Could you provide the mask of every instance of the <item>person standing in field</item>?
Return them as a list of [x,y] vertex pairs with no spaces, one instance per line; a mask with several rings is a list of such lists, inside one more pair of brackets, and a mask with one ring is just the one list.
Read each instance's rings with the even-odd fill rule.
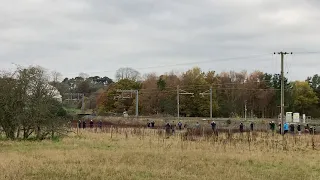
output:
[[304,126],[305,130],[305,133],[309,133],[309,125],[307,123],[305,127]]
[[213,132],[217,131],[216,130],[216,124],[214,120],[213,122],[212,120],[211,125]]
[[200,127],[200,125],[198,121],[195,126],[196,126],[197,129],[201,128]]
[[289,127],[287,122],[285,122],[284,125],[284,134],[285,134],[289,131]]
[[102,129],[102,120],[99,120],[99,128]]
[[270,120],[269,124],[269,128],[272,132],[272,122]]
[[151,125],[150,121],[148,121],[147,126],[149,129],[151,126]]
[[185,130],[188,126],[185,122],[184,127]]
[[293,134],[294,134],[295,128],[294,124],[292,124],[294,123],[290,124],[290,133]]
[[214,135],[218,136],[217,125],[214,120],[213,122],[212,120],[211,125]]
[[282,134],[281,127],[282,126],[280,121],[278,125],[279,127],[279,133]]
[[83,125],[83,129],[87,128],[86,127],[86,121],[84,119],[82,123]]
[[79,120],[78,123],[78,127],[80,130],[81,126],[81,120]]
[[240,133],[243,133],[244,129],[244,126],[242,122],[241,122],[239,126]]
[[182,129],[182,125],[181,121],[179,121],[178,125],[180,132]]
[[315,126],[311,127],[310,128],[310,134],[315,134],[315,130],[316,130]]
[[301,125],[299,124],[298,123],[297,128],[298,134],[301,135]]
[[151,123],[151,128],[154,128],[155,126],[155,122],[153,120]]
[[90,120],[90,128],[93,128],[94,124],[93,120]]
[[172,134],[174,135],[175,134],[175,130],[176,126],[174,122],[174,120],[171,125]]
[[274,132],[276,127],[275,123],[274,122],[273,120],[271,123],[271,128],[272,132]]
[[166,135],[169,136],[170,134],[171,125],[170,125],[168,121],[165,126]]
[[254,129],[254,123],[252,121],[250,124],[250,130],[253,131]]

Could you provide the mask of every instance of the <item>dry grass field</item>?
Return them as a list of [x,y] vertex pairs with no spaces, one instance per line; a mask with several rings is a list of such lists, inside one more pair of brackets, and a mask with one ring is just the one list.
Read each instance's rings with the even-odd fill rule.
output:
[[32,141],[0,141],[0,179],[37,179],[41,180],[48,179],[109,179],[137,180],[158,179],[193,180],[209,179],[228,179],[232,180],[249,179],[275,179],[279,180],[290,179],[311,179],[318,180],[320,176],[320,137],[308,135],[296,136],[287,135],[285,146],[282,145],[281,136],[264,133],[257,133],[252,136],[248,133],[242,135],[238,134],[219,134],[218,138],[213,136],[184,138],[177,134],[167,139],[161,131],[140,129],[105,129],[104,132],[92,132],[88,130],[82,130],[78,134],[71,134],[66,138],[38,142]]

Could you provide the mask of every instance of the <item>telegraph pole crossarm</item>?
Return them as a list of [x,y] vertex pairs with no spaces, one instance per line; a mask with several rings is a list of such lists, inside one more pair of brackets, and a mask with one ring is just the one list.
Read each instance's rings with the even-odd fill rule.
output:
[[181,89],[180,88],[178,84],[177,89],[177,117],[179,121],[180,115],[180,95],[192,95],[193,98],[194,94],[195,93],[191,93]]
[[180,90],[179,94],[182,95],[194,95],[194,93],[191,93],[181,89]]
[[[121,95],[115,97],[113,98],[118,98],[127,99],[132,98],[132,93],[135,93],[136,95],[136,116],[138,119],[139,113],[139,108],[138,110],[139,104],[139,90],[123,90],[119,89],[115,92],[122,93]],[[122,95],[125,93],[131,93],[131,96],[126,96]]]

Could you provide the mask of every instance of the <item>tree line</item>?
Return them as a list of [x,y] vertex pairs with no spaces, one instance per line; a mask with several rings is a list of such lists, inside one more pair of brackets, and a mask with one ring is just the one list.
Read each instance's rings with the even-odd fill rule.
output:
[[[74,92],[85,93],[88,99],[86,105],[87,108],[94,109],[101,115],[120,114],[124,111],[128,111],[129,114],[135,115],[135,93],[120,93],[116,90],[139,90],[139,115],[148,115],[177,116],[177,88],[179,85],[179,92],[185,92],[194,93],[194,95],[180,95],[180,110],[181,116],[200,117],[208,117],[210,113],[210,100],[208,95],[201,95],[201,93],[206,92],[212,87],[213,103],[213,117],[244,117],[245,109],[245,105],[247,108],[247,117],[272,118],[276,117],[280,114],[281,80],[281,74],[273,74],[257,71],[250,73],[245,71],[237,72],[233,71],[217,73],[214,71],[203,72],[200,68],[196,67],[179,74],[173,72],[160,75],[152,73],[141,76],[139,72],[131,68],[121,68],[116,72],[115,81],[107,77],[78,77],[70,79],[66,78],[56,86],[63,92]],[[308,78],[304,81],[290,81],[285,77],[285,111],[296,112],[302,113],[313,117],[320,117],[320,105],[319,101],[320,93],[320,78],[317,74]],[[65,87],[64,91],[61,87]]]
[[[210,104],[209,95],[200,95],[212,88],[213,106],[213,117],[243,117],[245,106],[247,107],[247,115],[253,117],[277,117],[280,112],[280,100],[281,76],[277,74],[272,74],[256,71],[251,73],[234,71],[218,73],[211,71],[205,72],[196,67],[179,74],[171,72],[160,75],[151,73],[141,76],[139,72],[131,68],[122,68],[117,71],[115,81],[108,77],[92,76],[82,73],[76,77],[63,79],[61,74],[56,72],[49,73],[41,67],[30,67],[26,68],[18,68],[12,72],[0,72],[0,129],[9,139],[26,139],[33,137],[40,139],[52,137],[56,134],[62,134],[67,131],[68,115],[65,108],[69,106],[80,108],[82,103],[70,104],[66,103],[66,93],[81,93],[85,95],[85,105],[87,109],[95,110],[100,115],[122,114],[125,110],[131,115],[135,114],[136,93],[120,93],[116,90],[139,90],[139,115],[177,116],[177,93],[182,92],[179,99],[181,116],[200,117],[208,117],[210,112]],[[317,74],[311,77],[307,77],[305,81],[296,81],[290,82],[285,77],[285,110],[287,111],[303,113],[313,117],[320,117],[320,105],[319,101],[320,91],[320,78]],[[184,92],[193,93],[193,95],[182,93]]]

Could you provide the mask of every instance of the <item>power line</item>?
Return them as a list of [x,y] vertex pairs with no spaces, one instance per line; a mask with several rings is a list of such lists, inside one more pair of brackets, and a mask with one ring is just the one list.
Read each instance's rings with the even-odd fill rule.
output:
[[[155,92],[147,91],[141,91],[140,89],[139,94],[142,98],[143,97],[146,95],[154,96],[156,92],[157,93],[159,94],[157,95],[168,95],[175,96],[177,91],[178,90],[162,91]],[[251,91],[257,91],[272,92],[281,90],[279,89],[241,89],[237,88],[239,89],[212,89],[216,91],[223,90],[245,90],[246,92]],[[106,99],[111,100],[115,100],[113,95],[107,95]],[[194,89],[184,89],[190,93],[195,92]],[[121,99],[127,99],[125,98],[118,98]]]
[[185,63],[181,63],[169,65],[152,66],[148,67],[140,68],[136,68],[141,70],[146,69],[154,68],[165,67],[169,67],[185,65],[190,65],[204,63],[209,63],[215,61],[225,61],[234,60],[243,59],[259,57],[268,55],[270,54],[262,54],[258,55],[244,56],[237,57],[225,58],[223,58],[217,59],[204,61],[200,61]]
[[[213,89],[217,91],[224,90],[237,90],[254,91],[280,91],[280,89],[263,89],[247,88],[215,88]],[[152,94],[156,92],[161,93],[172,93],[177,91],[175,90],[169,90],[171,89],[167,90],[161,90],[163,91],[157,90],[159,91],[144,89],[140,89],[139,92],[141,94],[148,94],[148,93]],[[183,89],[186,91],[201,91],[202,89],[185,88]]]
[[[261,54],[246,56],[241,56],[225,58],[221,58],[213,59],[205,61],[197,61],[185,63],[180,63],[168,65],[150,66],[149,67],[135,68],[133,68],[139,70],[150,69],[156,68],[169,67],[180,66],[187,65],[200,64],[204,63],[208,63],[220,61],[227,61],[234,60],[247,59],[261,57],[269,55],[272,55],[269,53],[264,53],[266,54]],[[118,70],[109,70],[105,71],[99,71],[85,72],[88,73],[94,73],[111,72],[115,72]],[[69,75],[72,74],[79,74],[77,73],[68,73]]]
[[293,54],[320,54],[320,51],[302,51],[300,52],[296,52]]
[[[197,61],[185,63],[180,63],[168,65],[150,66],[149,67],[133,68],[139,70],[158,68],[167,67],[190,65],[199,64],[223,61],[237,60],[244,59],[256,58],[265,56],[270,55],[272,54],[268,53],[263,53],[265,54],[260,54],[245,56],[241,56],[225,58],[219,58],[203,61]],[[320,54],[320,51],[302,51],[300,52],[296,52],[294,53],[300,55],[309,54]],[[106,70],[104,71],[98,71],[86,72],[90,74],[90,73],[94,74],[95,73],[112,72],[116,72],[118,70]],[[75,74],[79,74],[77,73],[67,73],[67,75]]]

